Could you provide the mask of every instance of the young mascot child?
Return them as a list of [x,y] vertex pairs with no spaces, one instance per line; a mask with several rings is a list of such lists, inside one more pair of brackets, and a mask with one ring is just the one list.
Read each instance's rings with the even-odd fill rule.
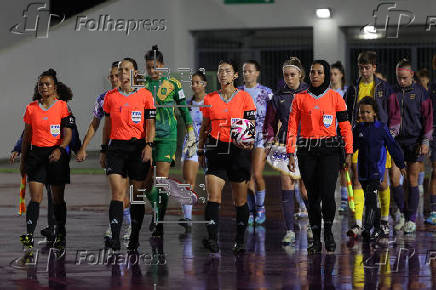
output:
[[[358,163],[358,177],[364,191],[365,205],[365,216],[362,235],[365,243],[372,239],[378,242],[383,238],[387,238],[383,228],[387,227],[386,221],[382,221],[383,224],[380,227],[380,207],[376,204],[378,203],[377,192],[383,180],[387,153],[388,150],[397,166],[401,170],[401,174],[405,176],[405,170],[404,157],[401,149],[389,132],[385,124],[377,120],[378,114],[378,106],[376,100],[368,96],[363,98],[359,103],[358,112],[361,122],[357,123],[353,129],[353,146],[354,151],[359,150]],[[374,227],[372,237],[369,231]]]

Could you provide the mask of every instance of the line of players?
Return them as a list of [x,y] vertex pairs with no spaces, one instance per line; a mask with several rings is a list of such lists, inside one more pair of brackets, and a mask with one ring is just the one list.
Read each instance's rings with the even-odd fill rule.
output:
[[[120,232],[123,219],[132,224],[124,237],[130,237],[128,250],[136,250],[139,245],[138,237],[145,211],[143,205],[130,204],[125,191],[130,182],[136,188],[148,188],[147,197],[152,204],[158,204],[159,219],[163,221],[168,199],[151,185],[150,163],[156,164],[158,176],[168,177],[170,166],[174,162],[176,146],[176,123],[173,105],[187,105],[180,82],[172,78],[163,77],[156,69],[164,66],[162,54],[155,45],[145,56],[148,77],[144,85],[148,90],[137,89],[130,86],[130,70],[137,71],[138,67],[133,59],[127,58],[112,65],[110,78],[113,90],[104,93],[97,98],[93,117],[81,148],[73,148],[75,134],[69,132],[68,128],[77,129],[70,110],[62,102],[61,88],[53,71],[44,72],[39,78],[35,91],[34,102],[27,108],[25,118],[26,126],[20,151],[17,145],[11,155],[11,162],[22,151],[22,172],[27,174],[32,199],[27,208],[27,234],[20,237],[24,247],[33,247],[33,234],[38,217],[43,185],[50,183],[54,199],[54,223],[52,218],[43,234],[59,248],[65,248],[65,231],[66,209],[63,194],[65,183],[69,183],[69,171],[68,162],[71,150],[76,151],[78,161],[86,160],[86,148],[99,126],[100,121],[106,114],[100,162],[106,169],[112,189],[112,200],[109,211],[110,230],[106,233],[106,245],[116,250],[120,249]],[[241,99],[245,105],[232,115],[216,116],[218,109],[202,110],[193,106],[189,112],[184,106],[181,110],[187,129],[182,159],[184,180],[194,186],[199,164],[206,168],[206,177],[209,199],[205,213],[206,219],[215,221],[208,225],[209,238],[204,241],[205,246],[215,253],[219,251],[217,233],[222,189],[227,178],[231,181],[237,215],[237,233],[234,249],[236,254],[243,250],[243,234],[248,224],[263,224],[266,218],[264,205],[265,195],[265,182],[262,175],[266,157],[265,148],[275,142],[286,144],[289,113],[294,95],[307,90],[308,86],[304,81],[305,73],[300,61],[294,57],[285,61],[282,67],[284,81],[276,92],[259,84],[260,65],[251,59],[242,66],[244,86],[235,89],[234,82],[238,77],[238,68],[231,60],[220,63],[217,74],[221,87],[220,91],[208,95],[208,102],[214,102],[216,108],[224,104],[223,111],[236,106],[225,107],[233,100]],[[393,89],[384,81],[376,77],[375,52],[364,52],[359,55],[358,62],[360,77],[354,86],[344,87],[344,69],[338,62],[332,66],[331,88],[343,94],[348,106],[349,121],[355,126],[359,111],[358,101],[369,95],[376,100],[379,108],[378,119],[394,131],[406,157],[408,172],[409,198],[406,209],[399,175],[393,166],[391,176],[392,191],[400,212],[408,218],[403,230],[408,233],[416,230],[417,180],[421,156],[428,153],[433,119],[429,94],[412,80],[414,75],[409,61],[403,60],[398,64],[396,70],[398,85]],[[205,152],[205,144],[229,143],[228,129],[213,122],[237,115],[250,119],[256,124],[256,135],[254,148],[231,147],[237,159],[250,161],[232,168],[225,165],[223,161],[215,160],[210,150]],[[294,221],[294,194],[303,212],[307,204],[307,194],[302,181],[298,183],[285,174],[281,174],[282,205],[286,228],[282,243],[291,245],[295,242]],[[348,233],[355,239],[362,234],[363,192],[360,186],[357,171],[357,162],[353,162],[353,186],[355,190],[356,224]],[[190,103],[197,106],[204,105],[206,82],[205,75],[198,71],[192,78],[192,87],[194,95]],[[388,235],[387,219],[389,211],[389,190],[386,175],[379,189],[382,228]],[[67,108],[56,116],[43,116],[57,119],[42,136],[37,136],[49,122],[42,123],[37,121],[57,103]],[[183,206],[183,225],[189,232],[192,216],[192,206]],[[153,220],[150,226],[154,237],[163,237],[163,225],[154,226]],[[427,222],[435,224],[436,208],[436,195],[432,196],[432,213]],[[133,95],[137,98],[135,105],[123,103],[122,99]],[[418,111],[408,115],[410,109],[404,110],[404,106],[416,108],[415,102],[419,102]],[[345,197],[343,171],[341,171],[341,198]],[[403,226],[404,220],[400,214],[396,229]],[[119,114],[114,121],[114,115],[123,111],[124,106],[127,114]],[[420,124],[419,128],[407,128],[415,123]],[[160,105],[169,107],[154,108],[156,101]],[[311,228],[308,228],[308,239],[312,238]],[[434,166],[436,154],[431,154]],[[47,142],[37,143],[39,137]],[[415,144],[420,144],[418,155]],[[255,149],[248,155],[246,149]],[[346,204],[342,202],[340,210],[344,209]],[[59,165],[65,172],[54,166]],[[33,165],[29,160],[32,155]],[[196,145],[199,140],[198,151]]]

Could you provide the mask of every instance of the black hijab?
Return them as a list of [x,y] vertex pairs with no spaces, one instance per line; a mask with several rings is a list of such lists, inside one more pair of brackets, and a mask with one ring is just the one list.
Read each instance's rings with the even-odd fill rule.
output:
[[322,94],[329,88],[330,84],[330,65],[324,60],[314,60],[312,63],[312,65],[317,64],[319,64],[323,66],[325,75],[324,82],[318,87],[313,87],[311,83],[310,84],[308,91],[312,93],[314,95],[318,96]]

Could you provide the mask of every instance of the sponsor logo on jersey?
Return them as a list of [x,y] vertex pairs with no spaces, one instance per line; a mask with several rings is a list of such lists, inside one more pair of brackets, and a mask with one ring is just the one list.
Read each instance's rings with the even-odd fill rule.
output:
[[409,98],[412,100],[414,100],[416,98],[416,94],[410,94]]

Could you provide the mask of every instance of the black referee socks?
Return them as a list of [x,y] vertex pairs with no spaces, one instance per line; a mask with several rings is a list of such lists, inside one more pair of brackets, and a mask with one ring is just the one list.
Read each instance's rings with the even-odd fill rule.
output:
[[66,235],[65,225],[66,223],[66,215],[67,211],[66,208],[66,204],[65,202],[61,202],[63,203],[53,205],[55,219],[56,221],[56,234],[60,234],[64,236]]
[[[217,240],[217,234],[219,222],[219,212],[220,204],[215,202],[212,202],[208,201],[206,206],[205,213],[205,220],[208,221],[214,221],[208,224],[207,223],[207,228],[210,240]],[[247,221],[248,219],[248,212],[247,214]],[[248,206],[247,209],[248,211]]]
[[244,241],[244,237],[246,228],[248,224],[249,214],[249,209],[247,203],[243,204],[245,205],[239,207],[235,207],[236,209],[236,231],[237,229],[236,237],[236,242],[241,243],[245,242]]
[[119,241],[120,237],[120,232],[123,221],[123,202],[119,201],[112,200],[110,204],[109,211],[109,220],[112,232],[112,239],[116,241]]
[[132,236],[136,237],[137,236],[138,236],[141,229],[145,213],[145,208],[144,204],[131,204],[130,209],[131,222],[132,232]]
[[38,202],[30,201],[27,207],[26,217],[26,221],[27,233],[33,235],[35,229],[37,224],[37,222],[39,215],[39,204]]

